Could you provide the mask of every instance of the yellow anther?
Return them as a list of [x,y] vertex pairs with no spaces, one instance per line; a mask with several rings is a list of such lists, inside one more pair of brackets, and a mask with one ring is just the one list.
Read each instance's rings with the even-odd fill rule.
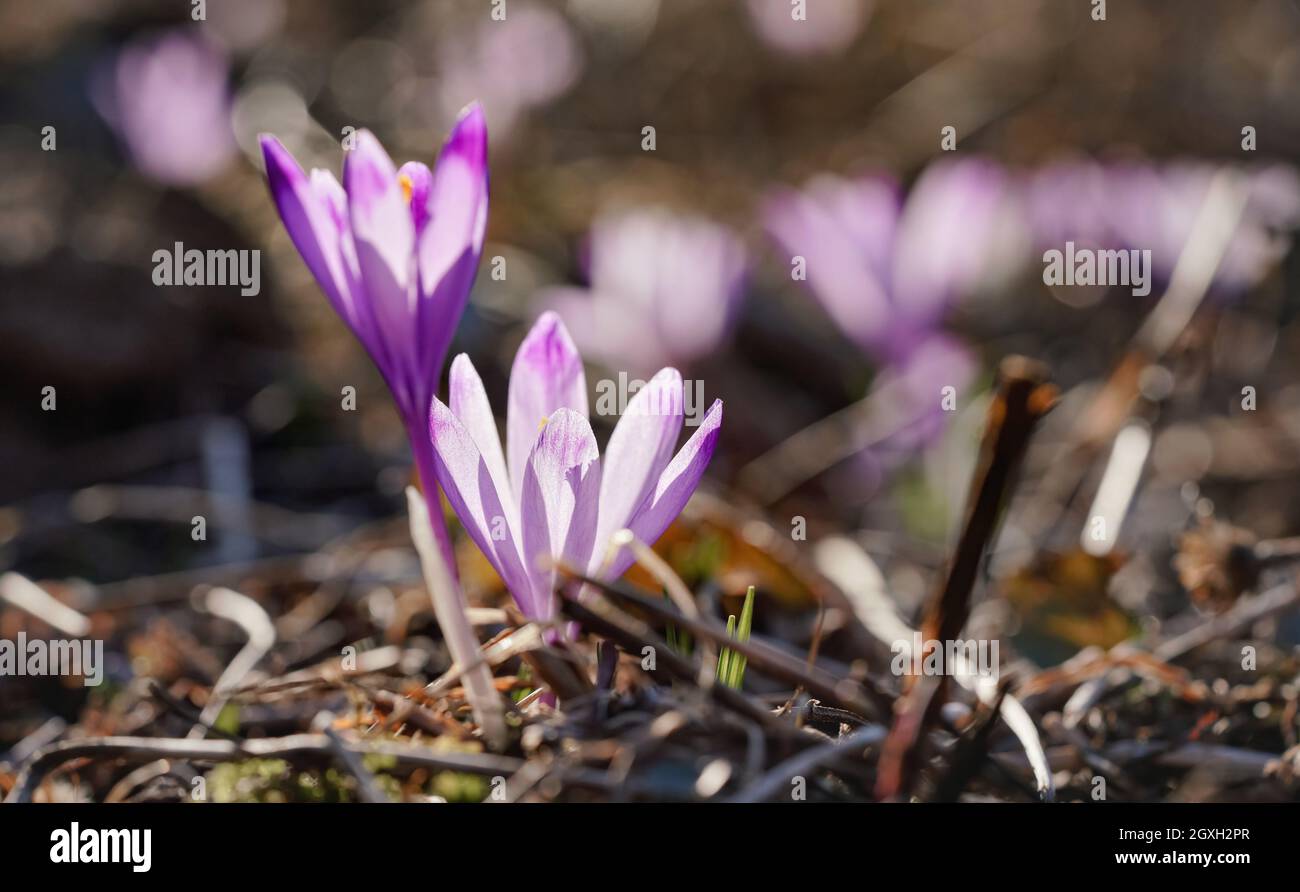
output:
[[539,424],[538,433],[540,433],[545,428],[549,421],[549,416],[543,416]]
[[411,201],[413,189],[413,183],[409,176],[405,174],[400,174],[398,179],[404,195],[405,200],[409,203]]

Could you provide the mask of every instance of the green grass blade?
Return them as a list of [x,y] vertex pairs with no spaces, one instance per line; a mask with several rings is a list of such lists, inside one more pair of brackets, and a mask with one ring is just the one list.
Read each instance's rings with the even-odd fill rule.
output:
[[[723,647],[720,652],[716,675],[717,679],[724,684],[730,685],[730,668],[734,655],[730,648]],[[736,624],[736,617],[732,615],[728,617],[726,632],[728,638],[733,638]]]
[[[755,599],[755,587],[751,585],[747,590],[735,636],[738,641],[745,642],[749,640],[752,627],[754,603]],[[735,653],[730,663],[732,677],[730,686],[738,690],[742,687],[747,661],[743,654]]]

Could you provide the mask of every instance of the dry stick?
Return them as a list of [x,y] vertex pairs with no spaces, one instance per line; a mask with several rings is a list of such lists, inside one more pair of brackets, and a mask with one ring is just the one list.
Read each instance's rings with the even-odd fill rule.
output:
[[792,781],[797,777],[804,777],[832,760],[844,757],[876,744],[885,738],[886,730],[880,725],[866,725],[833,742],[812,747],[776,765],[752,784],[729,797],[725,801],[738,803],[761,802],[774,798],[778,793],[789,791]]
[[[662,585],[679,611],[684,615],[697,620],[702,617],[693,595],[667,562],[653,551],[651,547],[637,538],[630,529],[624,529],[615,533],[611,539],[610,554],[615,555],[622,546],[631,551],[637,564]],[[717,672],[718,652],[712,641],[705,638],[701,643],[701,672],[711,676]]]
[[1277,586],[1252,598],[1242,599],[1228,611],[1154,648],[1153,655],[1164,662],[1171,662],[1186,655],[1195,649],[1214,640],[1227,637],[1247,629],[1260,620],[1284,611],[1300,602],[1300,589],[1292,581]]
[[[867,632],[887,646],[903,645],[909,653],[914,630],[898,616],[878,568],[856,542],[842,537],[832,537],[818,542],[815,559],[820,570],[839,587],[849,601],[852,614]],[[973,691],[978,699],[986,705],[1001,696],[1000,715],[1007,726],[1020,742],[1034,769],[1035,781],[1040,796],[1050,799],[1054,796],[1054,788],[1039,734],[1032,719],[1021,703],[1011,694],[1000,695],[995,686],[991,691],[984,677],[961,674],[960,668],[956,679],[960,685]]]
[[89,634],[91,626],[89,619],[77,611],[59,601],[29,579],[15,572],[6,572],[0,578],[0,601],[5,601],[41,620],[68,637],[79,638]]
[[[479,651],[478,641],[466,617],[464,596],[446,564],[433,534],[427,507],[422,496],[413,486],[406,489],[412,537],[423,568],[426,585],[430,593],[436,618],[455,662],[468,668],[477,662]],[[504,747],[507,738],[501,702],[493,684],[491,671],[485,664],[466,670],[463,680],[466,695],[478,724],[489,746],[498,750]]]
[[[213,687],[206,703],[186,736],[190,739],[202,739],[210,732],[231,695],[248,674],[275,644],[276,637],[274,624],[263,608],[251,598],[226,588],[212,588],[203,593],[197,605],[204,611],[238,625],[249,639],[222,673]],[[105,798],[105,802],[119,802],[141,785],[168,773],[171,767],[165,759],[137,768],[115,784]],[[155,690],[161,691],[161,686],[155,686]]]
[[360,797],[365,803],[389,803],[389,799],[377,786],[373,773],[365,766],[357,749],[332,727],[336,717],[331,713],[324,711],[317,715],[312,724],[314,729],[323,734],[337,760],[356,780]]
[[[652,675],[666,674],[696,685],[701,677],[699,662],[682,656],[670,648],[648,625],[616,609],[606,600],[597,596],[588,598],[586,603],[580,603],[562,587],[560,610],[590,631],[603,636],[619,644],[626,650],[633,653],[641,653],[645,646],[653,647],[655,655],[655,669],[649,670]],[[744,695],[724,685],[710,681],[699,688],[719,704],[771,730],[780,726],[770,712]]]
[[1246,205],[1247,191],[1238,174],[1226,167],[1213,177],[1187,241],[1177,261],[1166,291],[1134,337],[1129,347],[1089,406],[1081,414],[1066,442],[1055,451],[1048,466],[1055,472],[1046,476],[1034,496],[1036,516],[1031,526],[1036,529],[1049,530],[1057,524],[1094,460],[1124,425],[1139,397],[1141,373],[1158,360],[1172,347],[1199,307],[1228,248]]
[[[1021,356],[1004,359],[999,368],[1000,392],[990,406],[980,457],[974,476],[965,522],[944,584],[932,602],[923,625],[924,641],[942,643],[958,639],[969,616],[971,592],[984,554],[993,537],[1004,498],[1035,425],[1054,404],[1058,391],[1046,381],[1046,368]],[[923,676],[903,698],[894,724],[883,748],[877,778],[877,796],[890,800],[909,792],[919,761],[920,744],[945,699],[947,676]]]
[[835,679],[815,667],[806,667],[804,662],[755,639],[743,642],[728,637],[724,626],[708,619],[694,619],[682,615],[659,599],[646,597],[620,583],[606,582],[575,573],[569,567],[559,566],[561,571],[593,586],[625,603],[633,605],[660,620],[669,622],[698,638],[711,640],[716,644],[728,647],[745,657],[749,667],[772,678],[806,688],[813,696],[862,715],[881,717],[889,715],[893,698],[873,685]]
[[[241,742],[222,740],[197,740],[173,738],[103,737],[61,742],[37,751],[21,771],[5,802],[27,802],[47,774],[56,767],[72,759],[97,757],[141,761],[164,759],[209,762],[227,762],[258,758],[291,758],[295,757],[334,758],[335,750],[324,734],[297,734],[279,738],[253,739]],[[351,747],[357,753],[392,757],[403,765],[489,776],[509,776],[523,764],[521,759],[485,754],[440,753],[423,746],[388,743],[372,743]],[[596,778],[579,775],[583,786],[604,786]]]
[[1006,685],[1000,685],[992,704],[983,704],[969,731],[959,739],[951,757],[949,771],[938,783],[931,797],[931,801],[942,802],[956,802],[970,781],[977,773],[988,755],[991,732],[996,725],[1007,690]]
[[199,721],[188,734],[191,739],[205,736],[208,727],[214,724],[233,691],[274,645],[276,640],[275,627],[264,609],[253,599],[227,588],[212,588],[203,595],[202,604],[206,611],[240,626],[248,637],[248,641],[219,677],[199,717]]

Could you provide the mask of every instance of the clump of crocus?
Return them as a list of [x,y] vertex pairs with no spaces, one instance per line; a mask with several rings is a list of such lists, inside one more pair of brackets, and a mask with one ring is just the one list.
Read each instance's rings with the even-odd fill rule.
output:
[[99,111],[120,135],[137,169],[165,185],[187,186],[197,184],[219,172],[234,157],[236,146],[230,122],[229,64],[223,51],[194,32],[179,30],[135,40],[123,49],[106,75],[95,83],[94,95]]
[[579,348],[610,366],[645,375],[668,363],[685,366],[715,351],[726,336],[742,293],[746,263],[745,247],[729,229],[705,219],[657,208],[607,213],[596,219],[590,233],[588,267],[589,289],[555,288],[541,294],[541,301],[567,319]]
[[637,392],[618,421],[601,457],[588,417],[588,394],[581,358],[558,315],[547,312],[540,317],[516,353],[509,382],[506,442],[504,452],[490,405],[476,369],[465,354],[455,357],[450,370],[450,406],[435,399],[429,421],[438,479],[465,528],[504,581],[525,615],[544,620],[555,616],[556,560],[608,579],[622,575],[634,558],[629,548],[610,548],[612,535],[626,527],[641,541],[654,542],[683,509],[714,453],[722,416],[722,402],[715,401],[690,439],[673,455],[683,424],[683,384],[677,369],[664,368]]
[[[314,169],[308,176],[279,141],[269,134],[261,137],[270,189],[289,236],[335,309],[366,349],[389,387],[407,429],[422,484],[432,506],[437,506],[432,448],[427,435],[427,415],[452,337],[467,301],[482,250],[488,206],[487,136],[481,108],[475,103],[462,112],[433,170],[416,161],[397,169],[377,139],[365,129],[355,134],[355,144],[345,157],[342,186],[329,171]],[[429,512],[440,545],[450,561],[451,550],[440,511]]]

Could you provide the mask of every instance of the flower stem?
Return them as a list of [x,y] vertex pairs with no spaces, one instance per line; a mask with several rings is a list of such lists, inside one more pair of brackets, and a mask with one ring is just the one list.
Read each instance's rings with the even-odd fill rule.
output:
[[421,433],[416,426],[407,424],[408,435],[416,467],[420,490],[427,505],[430,527],[449,573],[454,581],[459,582],[459,575],[453,548],[442,510],[435,470],[433,446],[427,432]]

